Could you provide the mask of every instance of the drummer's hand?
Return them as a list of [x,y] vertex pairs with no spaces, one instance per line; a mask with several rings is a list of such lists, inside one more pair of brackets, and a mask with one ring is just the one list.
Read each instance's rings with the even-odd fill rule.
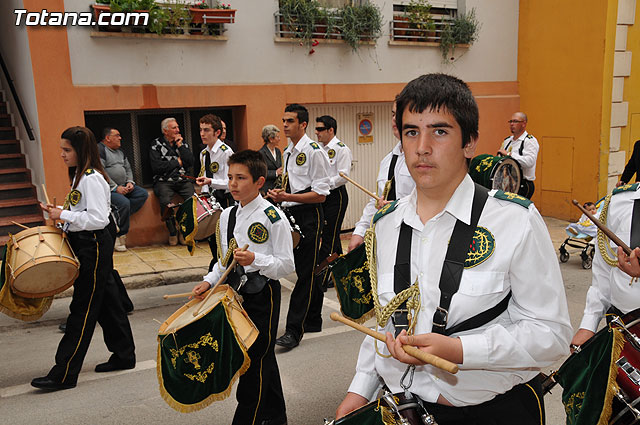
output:
[[48,213],[50,219],[55,220],[59,220],[62,210],[58,208],[57,208],[50,204],[46,205],[40,203],[41,209],[46,212]]
[[194,295],[188,299],[195,298],[201,300],[205,297],[205,293],[209,290],[211,286],[208,282],[204,281],[199,284],[195,286],[192,292]]
[[629,275],[629,276],[638,278],[640,275],[640,265],[639,261],[640,255],[640,248],[636,248],[632,251],[630,256],[627,256],[623,249],[620,247],[618,247],[618,266],[621,270]]
[[433,333],[414,335],[408,335],[404,329],[395,340],[391,333],[386,332],[386,344],[393,357],[402,362],[407,364],[422,365],[426,363],[408,354],[402,349],[402,345],[409,345],[414,346],[425,352],[432,354],[457,364],[462,364],[463,360],[463,349],[461,340],[458,338],[450,337],[439,334]]
[[339,419],[351,412],[367,404],[368,400],[356,393],[348,392],[344,399],[338,407],[336,411],[336,419]]
[[211,183],[211,179],[203,176],[201,177],[196,178],[196,184],[200,186],[207,185],[208,185]]
[[284,189],[270,189],[267,194],[267,198],[268,197],[274,200],[274,202],[279,203],[287,200],[286,198],[288,194],[286,193]]
[[393,201],[383,200],[385,199],[381,199],[377,201],[376,202],[376,208],[379,209],[392,202]]
[[255,255],[253,252],[246,250],[243,251],[241,248],[236,248],[233,253],[234,257],[239,265],[244,266],[242,267],[252,264],[255,259]]
[[[592,337],[596,334],[595,333],[591,331],[582,328],[577,331],[570,344],[571,346],[573,345],[580,346],[590,339]],[[571,353],[575,350],[571,349]]]
[[364,244],[364,239],[362,236],[353,234],[350,240],[347,250],[347,252],[349,252],[361,245],[363,242]]
[[506,150],[502,149],[501,149],[499,150],[498,150],[497,154],[499,155],[506,156],[510,156],[510,155]]

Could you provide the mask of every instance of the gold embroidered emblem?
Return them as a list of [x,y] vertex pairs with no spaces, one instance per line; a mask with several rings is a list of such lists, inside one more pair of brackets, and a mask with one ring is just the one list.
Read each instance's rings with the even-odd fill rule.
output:
[[[176,369],[177,358],[182,356],[186,353],[186,357],[183,362],[193,364],[195,369],[200,369],[203,367],[198,363],[202,356],[195,351],[196,350],[206,347],[211,347],[211,349],[217,352],[219,351],[219,342],[213,338],[210,332],[200,337],[199,341],[189,344],[177,349],[170,349],[171,357],[170,361],[174,369]],[[196,381],[204,383],[215,368],[214,363],[211,363],[206,369],[195,374],[189,374],[185,373],[184,376],[193,381]]]
[[72,191],[68,193],[63,206],[64,209],[69,209],[69,206],[76,206],[82,198],[82,193],[77,190],[72,190]]
[[495,249],[495,241],[494,237],[490,231],[483,227],[477,227],[468,251],[464,266],[466,268],[472,268],[486,261],[493,253]]
[[296,156],[296,163],[298,166],[302,166],[306,161],[306,155],[303,153],[301,153]]
[[488,157],[484,159],[476,166],[476,171],[480,173],[481,173],[487,170],[491,167],[492,163],[492,157]]
[[200,369],[201,366],[200,366],[198,362],[201,358],[200,354],[199,354],[194,351],[188,351],[187,353],[187,357],[188,358],[184,359],[185,363],[190,363],[194,365],[195,369]]
[[212,162],[210,165],[210,171],[214,174],[218,172],[219,170],[219,163],[217,162]]
[[268,230],[266,228],[262,223],[256,222],[249,227],[248,232],[248,236],[251,241],[260,244],[264,243],[268,240],[269,236]]
[[333,149],[329,149],[328,154],[329,158],[332,159],[335,157],[336,153],[337,152]]

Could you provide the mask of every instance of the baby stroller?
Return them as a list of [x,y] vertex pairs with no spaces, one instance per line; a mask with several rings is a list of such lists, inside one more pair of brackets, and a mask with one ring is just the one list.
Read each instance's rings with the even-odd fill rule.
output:
[[[562,243],[559,249],[560,257],[560,262],[565,263],[570,259],[570,254],[566,247],[576,248],[580,249],[580,256],[582,260],[582,265],[583,269],[591,269],[595,250],[594,236],[588,235],[577,230],[576,231],[576,226],[569,225],[565,230],[565,231],[569,237]],[[597,211],[596,216],[598,216],[602,209],[604,202],[604,196],[596,204]]]

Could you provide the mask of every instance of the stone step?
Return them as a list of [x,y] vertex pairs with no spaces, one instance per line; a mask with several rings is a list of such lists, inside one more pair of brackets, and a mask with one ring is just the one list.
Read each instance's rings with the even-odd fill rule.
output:
[[33,227],[46,224],[42,213],[38,214],[24,215],[18,216],[4,217],[0,217],[0,238],[4,236],[6,244],[6,237],[8,233],[16,234],[22,230],[24,230],[22,227],[13,223],[14,222],[21,224],[28,227]]
[[14,153],[4,154],[0,153],[0,168],[21,168],[26,167],[26,163],[25,156],[21,153]]
[[0,201],[11,199],[16,199],[33,197],[35,198],[37,194],[35,187],[29,182],[17,182],[13,183],[0,183]]
[[0,140],[0,154],[21,153],[21,147],[19,141],[15,140]]
[[8,199],[0,201],[0,217],[8,217],[17,216],[32,215],[40,213],[41,209],[39,205],[39,201],[34,197],[29,198]]
[[18,168],[6,168],[4,169],[0,168],[0,182],[4,183],[25,182],[31,182],[31,174],[29,169],[22,167]]
[[14,127],[10,126],[0,126],[0,140],[14,140],[18,137],[16,137],[16,133]]
[[0,127],[13,127],[11,115],[10,114],[0,113]]

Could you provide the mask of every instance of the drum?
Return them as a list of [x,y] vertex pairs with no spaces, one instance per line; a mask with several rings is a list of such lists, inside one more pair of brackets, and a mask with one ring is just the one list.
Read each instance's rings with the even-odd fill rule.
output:
[[518,193],[522,179],[522,172],[519,163],[514,159],[508,156],[495,156],[484,154],[475,157],[471,160],[469,168],[469,174],[473,181],[489,189],[496,189],[505,192]]
[[302,237],[304,237],[301,230],[300,226],[295,222],[295,218],[288,212],[284,210],[283,211],[289,222],[292,229],[293,248],[295,249],[298,245]]
[[407,400],[402,393],[392,394],[389,392],[379,399],[372,402],[362,407],[335,421],[329,421],[325,420],[325,425],[374,425],[397,424],[420,425],[431,423],[435,424],[434,420],[426,411],[422,405],[412,398]]
[[[571,377],[578,376],[585,370],[592,374],[588,379],[592,382],[600,382],[595,375],[600,369],[605,376],[609,376],[609,367],[611,355],[602,349],[604,339],[612,332],[620,332],[624,338],[624,345],[615,363],[617,367],[615,380],[620,390],[613,389],[612,412],[609,425],[627,425],[640,423],[640,340],[640,308],[625,315],[621,318],[624,328],[615,322],[610,323],[613,331],[608,326],[601,330],[588,341],[577,349],[563,364],[555,375],[555,379],[565,390],[572,389]],[[600,397],[598,393],[605,393],[609,390],[606,381],[601,385],[594,386],[583,392],[582,409],[590,403],[589,408],[593,405],[592,399]],[[594,359],[598,359],[603,357],[607,357],[602,365],[594,363]]]
[[73,252],[66,235],[62,230],[51,226],[40,226],[28,229],[11,236],[11,243],[7,250],[8,273],[7,278],[13,292],[21,297],[30,298],[42,298],[54,295],[65,290],[73,284],[79,272],[79,263]]
[[[184,244],[187,236],[194,232],[193,236],[193,240],[198,241],[205,240],[215,233],[218,220],[222,211],[221,207],[213,196],[205,195],[195,195],[190,199],[181,204],[178,208],[177,215],[180,230],[179,235],[180,243]],[[193,227],[186,225],[192,220],[187,220],[186,217],[193,218]]]
[[363,243],[348,253],[342,255],[329,266],[331,274],[341,307],[341,313],[346,317],[356,322],[361,323],[369,319],[374,313],[374,308],[369,271],[369,265],[367,257],[365,244]]
[[247,350],[255,341],[258,335],[258,330],[240,304],[239,297],[233,289],[227,285],[218,285],[207,300],[191,300],[168,318],[161,326],[158,333],[158,349],[157,372],[161,394],[164,400],[173,408],[182,412],[189,412],[199,410],[218,400],[224,399],[230,394],[233,383],[248,369],[250,362]]

